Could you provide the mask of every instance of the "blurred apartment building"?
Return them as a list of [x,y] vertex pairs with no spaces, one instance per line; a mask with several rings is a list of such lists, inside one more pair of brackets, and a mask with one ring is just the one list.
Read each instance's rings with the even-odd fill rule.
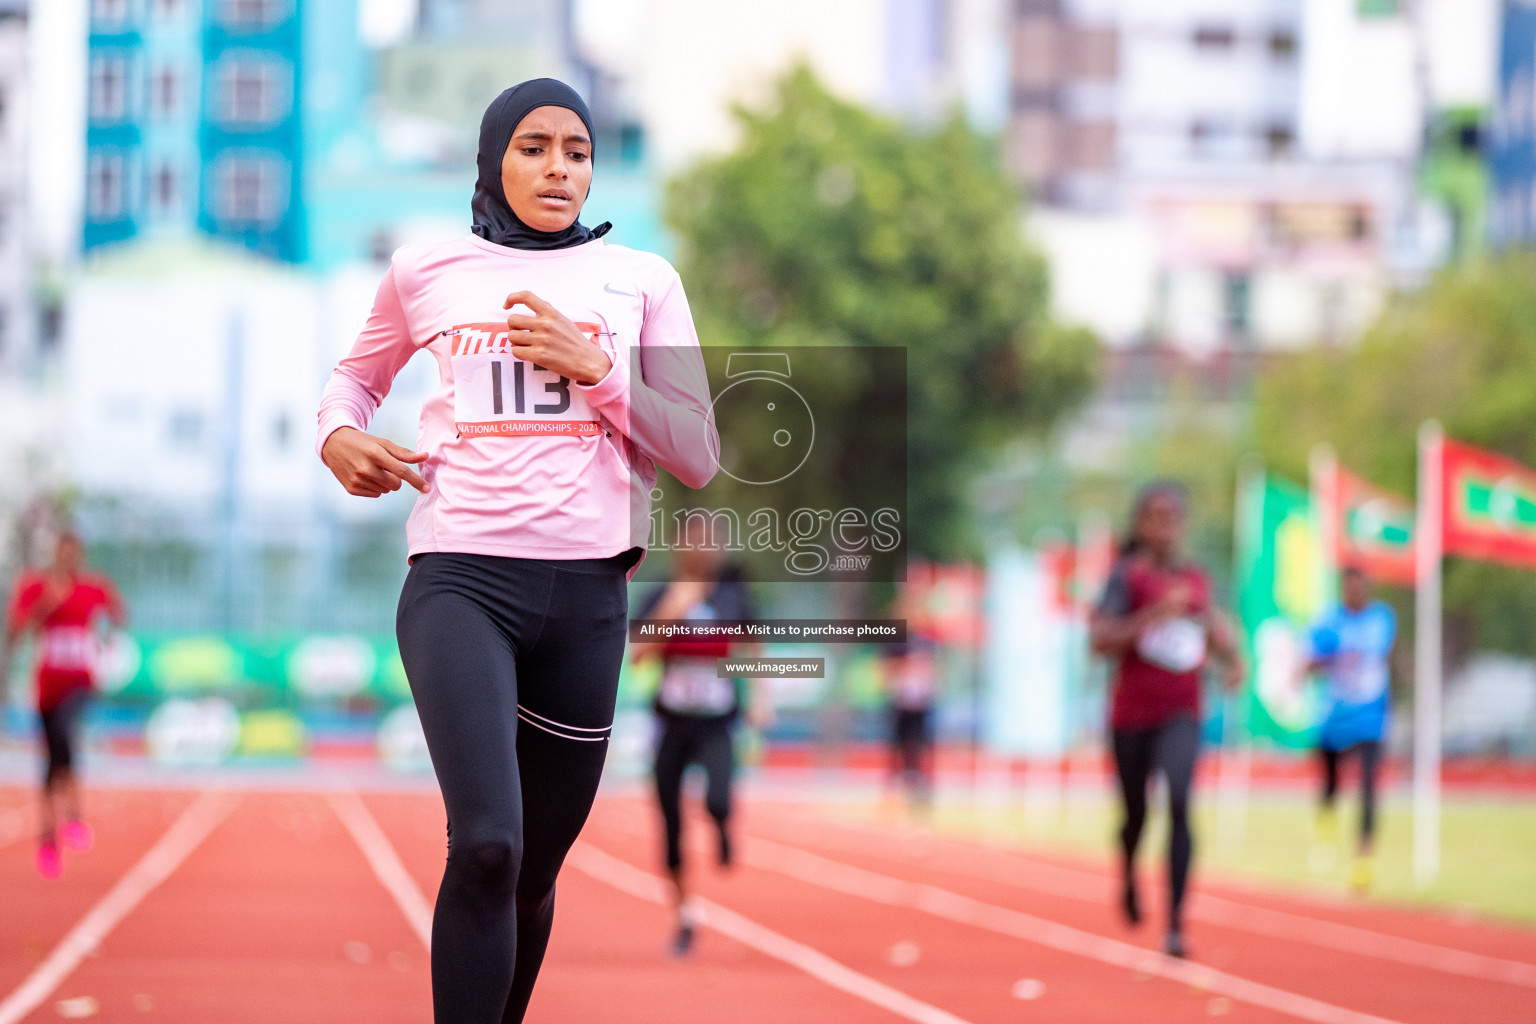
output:
[[1536,245],[1536,4],[1519,0],[1504,0],[1498,58],[1498,100],[1491,133],[1490,167],[1493,177],[1492,241],[1500,247]]
[[307,205],[311,183],[327,169],[357,120],[366,95],[365,53],[357,35],[356,0],[89,0],[86,182],[82,248],[87,252],[129,239],[200,232],[285,262],[300,263],[308,259],[312,230]]
[[28,68],[26,6],[21,0],[0,1],[0,379],[16,374],[28,360],[35,333],[31,262],[27,240],[27,72]]
[[[1008,160],[1041,204],[1034,228],[1052,261],[1061,313],[1096,328],[1112,346],[1157,345],[1194,358],[1348,341],[1371,320],[1386,292],[1446,258],[1451,243],[1444,212],[1425,200],[1418,180],[1429,115],[1438,108],[1436,65],[1490,59],[1494,27],[1490,1],[1406,4],[1396,0],[1016,0],[1013,11]],[[1484,41],[1464,25],[1446,40],[1433,37],[1434,19],[1452,14],[1488,31]],[[1487,104],[1491,74],[1480,86],[1463,89],[1472,103]]]
[[[89,0],[89,81],[83,250],[130,240],[201,233],[285,262],[323,269],[386,256],[400,240],[450,236],[462,229],[480,114],[491,97],[522,78],[548,74],[585,84],[593,78],[574,56],[569,0],[419,0],[414,33],[390,45],[371,50],[359,33],[358,0]],[[639,136],[614,123],[612,152],[638,159]]]
[[671,172],[702,156],[728,150],[736,139],[734,104],[756,105],[766,100],[773,82],[796,62],[806,63],[833,92],[847,99],[921,122],[946,115],[958,106],[984,132],[1000,131],[1007,114],[1009,0],[784,0],[766,5],[723,3],[718,0],[651,0],[630,6],[621,0],[588,0],[594,13],[589,42],[597,62],[617,75],[630,94],[658,165]]
[[1011,8],[1009,117],[1005,138],[1009,165],[1034,197],[1027,230],[1047,255],[1057,316],[1092,328],[1107,344],[1100,390],[1069,433],[1063,456],[1077,468],[1122,472],[1137,438],[1151,437],[1174,420],[1226,431],[1243,419],[1253,381],[1267,360],[1306,346],[1350,344],[1376,315],[1392,289],[1415,286],[1442,263],[1483,244],[1487,183],[1481,136],[1492,97],[1500,12],[1497,0],[1015,0]]

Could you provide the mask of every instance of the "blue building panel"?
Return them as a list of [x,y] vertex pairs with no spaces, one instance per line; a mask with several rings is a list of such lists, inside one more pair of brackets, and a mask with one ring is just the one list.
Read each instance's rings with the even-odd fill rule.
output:
[[271,3],[280,15],[263,24],[242,24],[229,17],[235,6],[216,0],[205,11],[203,38],[203,73],[199,141],[201,154],[198,228],[284,262],[301,262],[305,257],[303,224],[302,53],[302,18],[297,1]]
[[1496,246],[1530,245],[1536,241],[1536,0],[1504,0],[1502,13],[1497,106],[1489,164],[1494,191],[1489,221],[1492,241]]
[[[129,22],[119,22],[106,26],[93,22],[88,38],[86,148],[86,204],[82,242],[85,251],[132,237],[138,231],[137,199],[141,186],[141,133],[138,120],[142,110],[142,34]],[[116,109],[110,112],[102,110],[105,101]],[[100,73],[111,82],[97,80]],[[110,76],[104,74],[108,67],[114,68]]]

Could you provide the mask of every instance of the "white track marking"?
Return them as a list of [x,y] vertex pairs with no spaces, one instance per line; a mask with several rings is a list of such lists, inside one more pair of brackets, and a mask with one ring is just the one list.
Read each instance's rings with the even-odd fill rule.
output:
[[[1237,930],[1473,978],[1536,988],[1536,965],[1374,931],[1364,928],[1196,892],[1186,913],[1191,918]],[[1103,875],[1035,860],[1008,851],[979,847],[994,855],[1015,860],[1023,870],[1014,872],[968,869],[950,865],[941,870],[1070,899],[1096,903],[1102,902],[1101,890],[1110,883]],[[845,829],[859,828],[843,823]]]
[[110,891],[79,921],[41,964],[0,1004],[0,1024],[16,1024],[44,1002],[63,981],[144,898],[174,872],[231,811],[240,798],[217,792],[206,792],[193,802],[139,861],[122,876]]
[[330,804],[361,850],[377,878],[394,900],[420,941],[430,950],[432,911],[418,886],[408,873],[394,848],[366,807],[355,793],[350,790],[329,794]]
[[[963,1019],[919,1000],[848,967],[813,948],[771,930],[712,901],[695,897],[704,912],[702,924],[759,952],[797,968],[828,985],[918,1024],[968,1024]],[[578,842],[567,857],[567,863],[592,877],[637,898],[665,906],[670,902],[665,881],[584,842]]]
[[36,827],[33,815],[19,806],[0,807],[0,850],[18,841],[30,834],[35,834]]
[[1536,988],[1536,965],[1471,952],[1377,932],[1362,928],[1206,895],[1198,895],[1195,902],[1194,916],[1222,926],[1324,947],[1452,974]]
[[1057,922],[977,900],[938,887],[887,876],[756,837],[746,849],[747,863],[818,886],[886,905],[914,909],[958,923],[969,925],[1117,966],[1173,980],[1220,995],[1319,1024],[1394,1024],[1389,1019],[1348,1009],[1180,959],[1173,958]]

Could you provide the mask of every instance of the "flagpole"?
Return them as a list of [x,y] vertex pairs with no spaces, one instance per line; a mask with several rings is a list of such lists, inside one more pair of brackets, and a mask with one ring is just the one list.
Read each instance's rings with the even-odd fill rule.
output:
[[[1223,715],[1218,787],[1218,841],[1225,850],[1237,852],[1245,845],[1251,774],[1252,742],[1244,727],[1248,687],[1252,685],[1251,678],[1237,694],[1222,694]],[[1250,516],[1262,516],[1262,507],[1256,510],[1251,506],[1262,483],[1264,464],[1258,456],[1250,454],[1240,459],[1236,480],[1233,547],[1233,561],[1240,574],[1244,570],[1237,565],[1246,537],[1246,527]],[[1242,574],[1237,579],[1239,605],[1237,618],[1241,621],[1241,590],[1248,582]],[[1250,675],[1257,667],[1249,664]]]
[[1414,878],[1419,887],[1432,883],[1440,869],[1440,798],[1442,647],[1443,473],[1443,431],[1436,420],[1423,422],[1418,435],[1418,506],[1415,543],[1416,586],[1415,597],[1416,622],[1413,757]]
[[1337,575],[1340,568],[1341,537],[1342,527],[1339,503],[1337,461],[1334,449],[1327,442],[1320,442],[1312,448],[1309,458],[1309,484],[1318,531],[1318,537],[1323,556],[1321,585],[1326,605],[1337,591]]

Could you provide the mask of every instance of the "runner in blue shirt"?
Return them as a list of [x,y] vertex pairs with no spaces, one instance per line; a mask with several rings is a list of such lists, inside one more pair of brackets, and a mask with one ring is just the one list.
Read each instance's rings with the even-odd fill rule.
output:
[[1359,567],[1347,567],[1341,576],[1342,603],[1329,610],[1311,629],[1309,670],[1320,673],[1326,684],[1326,712],[1319,733],[1319,747],[1324,771],[1320,831],[1326,835],[1335,832],[1334,803],[1338,788],[1340,762],[1346,754],[1358,753],[1360,762],[1362,806],[1356,858],[1351,870],[1351,883],[1360,890],[1369,887],[1373,874],[1372,849],[1376,811],[1376,780],[1382,742],[1390,716],[1390,660],[1396,637],[1396,616],[1389,604],[1373,598],[1373,584],[1367,573]]

